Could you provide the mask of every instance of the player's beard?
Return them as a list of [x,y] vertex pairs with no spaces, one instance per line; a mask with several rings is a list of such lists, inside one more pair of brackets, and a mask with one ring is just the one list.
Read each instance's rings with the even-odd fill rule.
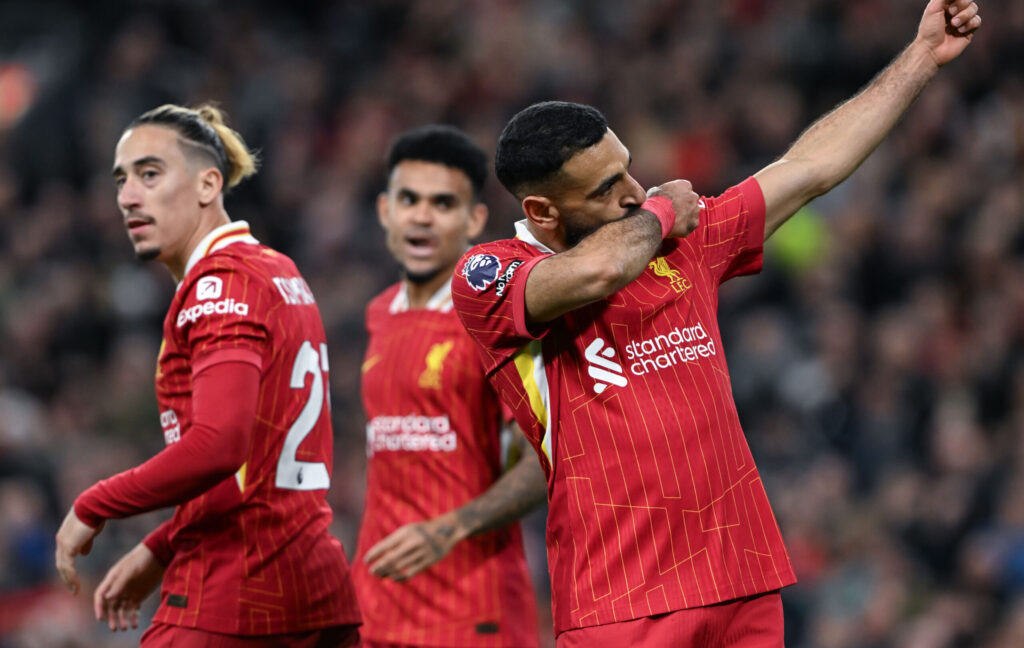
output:
[[151,248],[136,252],[137,258],[142,261],[150,261],[158,258],[161,253],[161,248]]
[[597,230],[600,224],[594,223],[586,223],[581,219],[577,219],[574,215],[565,214],[563,217],[563,227],[565,235],[565,245],[570,248],[574,247],[584,238]]
[[420,285],[429,283],[432,280],[441,272],[441,268],[437,268],[419,272],[413,272],[403,266],[403,275],[408,281],[414,284]]

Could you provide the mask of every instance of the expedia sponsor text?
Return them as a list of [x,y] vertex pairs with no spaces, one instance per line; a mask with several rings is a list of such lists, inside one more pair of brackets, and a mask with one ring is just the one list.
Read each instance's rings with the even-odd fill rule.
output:
[[209,301],[179,311],[176,323],[179,328],[190,322],[195,322],[201,317],[213,314],[233,314],[241,316],[246,316],[249,312],[249,305],[244,302],[237,302],[233,297],[215,302]]

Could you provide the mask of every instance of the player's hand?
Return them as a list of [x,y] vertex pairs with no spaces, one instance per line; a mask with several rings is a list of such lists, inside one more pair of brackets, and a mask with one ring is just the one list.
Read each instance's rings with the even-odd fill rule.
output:
[[87,555],[91,550],[94,538],[98,535],[103,528],[103,524],[96,528],[88,526],[79,519],[72,508],[69,512],[58,530],[56,537],[56,567],[64,583],[73,594],[77,594],[80,588],[80,583],[74,563],[76,555]]
[[452,512],[430,520],[406,525],[399,528],[370,548],[364,558],[364,562],[368,563],[370,572],[379,577],[402,581],[411,577],[442,559],[462,538],[456,516]]
[[671,200],[676,216],[675,224],[668,236],[678,238],[685,237],[699,225],[699,216],[703,203],[700,198],[692,189],[691,183],[686,180],[674,180],[647,190],[647,197],[664,196]]
[[106,620],[111,631],[134,629],[138,627],[138,614],[141,603],[161,582],[165,569],[146,545],[140,543],[109,569],[94,594],[94,611],[97,621]]
[[977,3],[972,0],[929,0],[918,29],[917,42],[927,48],[938,67],[944,65],[960,55],[970,42],[982,22]]

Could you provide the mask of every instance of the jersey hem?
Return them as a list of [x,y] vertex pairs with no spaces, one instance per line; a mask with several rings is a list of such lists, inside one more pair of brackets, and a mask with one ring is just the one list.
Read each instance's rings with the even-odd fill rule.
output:
[[[725,603],[747,597],[774,592],[796,583],[797,579],[794,572],[790,571],[784,575],[780,575],[779,583],[772,586],[746,581],[741,581],[735,590],[734,594],[698,605],[670,605],[651,609],[649,613],[639,615],[629,616],[629,612],[624,613],[629,618],[619,618],[611,621],[554,627],[556,637],[566,631],[632,621],[643,618],[690,609],[697,609]],[[597,614],[614,614],[616,608],[599,610]],[[697,597],[698,593],[687,593],[687,597]],[[745,586],[750,586],[748,590]]]

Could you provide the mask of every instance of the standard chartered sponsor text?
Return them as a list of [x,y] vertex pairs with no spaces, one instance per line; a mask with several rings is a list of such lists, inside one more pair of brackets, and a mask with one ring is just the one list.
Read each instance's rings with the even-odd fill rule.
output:
[[628,365],[631,373],[640,376],[683,363],[690,362],[717,355],[716,345],[699,321],[696,325],[688,327],[677,327],[665,334],[660,334],[644,340],[631,342],[625,346],[626,359],[634,361]]
[[452,429],[447,415],[433,417],[417,415],[377,416],[367,423],[367,454],[384,451],[417,451],[452,452],[457,449],[457,433]]

